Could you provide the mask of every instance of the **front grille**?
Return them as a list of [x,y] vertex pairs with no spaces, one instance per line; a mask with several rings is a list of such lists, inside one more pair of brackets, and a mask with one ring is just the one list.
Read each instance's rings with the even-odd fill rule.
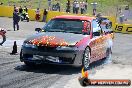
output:
[[59,60],[62,60],[62,62],[67,62],[71,63],[72,62],[72,58],[71,58],[59,57]]
[[42,46],[38,46],[38,50],[41,51],[53,51],[57,48],[55,47]]

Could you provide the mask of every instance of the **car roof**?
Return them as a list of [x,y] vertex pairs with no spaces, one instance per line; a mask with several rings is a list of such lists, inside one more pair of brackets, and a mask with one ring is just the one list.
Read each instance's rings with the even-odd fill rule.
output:
[[87,20],[91,22],[93,19],[97,19],[94,17],[87,16],[83,16],[71,15],[60,15],[62,16],[57,16],[52,19],[60,18],[61,20],[61,18],[66,19],[74,19],[83,20]]

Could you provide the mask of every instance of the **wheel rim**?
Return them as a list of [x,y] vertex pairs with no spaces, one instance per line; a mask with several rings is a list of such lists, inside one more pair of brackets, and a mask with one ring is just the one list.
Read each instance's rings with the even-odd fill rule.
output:
[[84,55],[84,63],[83,61],[84,65],[84,68],[87,69],[88,68],[90,63],[90,58],[89,60],[90,56],[89,49],[86,49]]

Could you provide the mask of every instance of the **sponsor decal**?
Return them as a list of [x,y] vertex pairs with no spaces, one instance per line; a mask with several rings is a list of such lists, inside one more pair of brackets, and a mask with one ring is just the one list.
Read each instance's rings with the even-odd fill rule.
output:
[[84,71],[84,68],[82,68],[82,77],[79,77],[79,80],[78,78],[80,85],[85,86],[130,86],[131,84],[131,80],[125,79],[89,79],[88,76],[88,71]]
[[125,25],[121,25],[123,26],[116,25],[115,31],[122,32],[123,32],[123,30],[127,33],[132,33],[132,27],[130,26],[129,26],[125,28]]
[[123,27],[124,26],[119,26],[117,24],[115,30],[120,31],[122,31]]
[[127,27],[126,31],[128,32],[132,32],[132,27]]

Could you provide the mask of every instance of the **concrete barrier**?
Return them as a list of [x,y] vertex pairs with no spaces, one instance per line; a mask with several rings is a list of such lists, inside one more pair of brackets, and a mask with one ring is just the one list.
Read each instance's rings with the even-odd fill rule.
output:
[[[0,5],[0,16],[3,17],[13,17],[13,15],[14,7],[12,6],[4,6]],[[28,9],[28,14],[30,18],[30,20],[35,20],[35,9]],[[40,20],[38,21],[42,21],[43,15],[43,10],[40,10]]]
[[[36,9],[28,9],[28,13],[29,17],[30,20],[34,21],[35,19],[36,11],[35,13]],[[42,21],[43,17],[43,10],[40,10],[40,20],[38,21]]]
[[[0,16],[8,17],[12,17],[13,16],[13,12],[14,8],[13,6],[2,6],[1,4],[0,9]],[[54,17],[56,16],[63,15],[72,15],[74,14],[64,12],[52,11],[48,11],[48,13],[46,21],[48,21]],[[28,13],[30,18],[30,20],[35,20],[35,10],[37,9],[28,9]],[[40,21],[42,21],[43,17],[43,10],[40,10]],[[107,17],[113,22],[115,23],[115,18],[106,16]],[[85,16],[91,16],[89,14],[85,14]],[[82,14],[77,14],[80,15]],[[76,15],[75,13],[74,15]]]
[[13,12],[14,8],[11,6],[4,6],[0,5],[0,16],[5,17],[12,17],[13,16]]
[[64,12],[52,11],[48,11],[48,13],[46,21],[48,21],[53,18],[57,16],[64,15],[69,15],[67,14],[72,15],[69,13]]
[[[120,24],[116,23],[116,17],[112,16],[103,16],[106,17],[110,20],[112,21],[112,28],[115,32],[126,33],[132,34],[132,24]],[[0,9],[0,16],[5,17],[12,17],[13,16],[13,12],[14,8],[13,6],[2,6],[1,4]],[[46,22],[47,22],[51,19],[56,16],[63,15],[72,15],[74,14],[64,12],[52,11],[48,11],[48,16],[47,14]],[[31,21],[35,20],[35,16],[36,12],[35,14],[36,9],[28,9],[28,12],[30,20],[33,20]],[[40,10],[40,20],[38,21],[42,21],[43,17],[43,10]],[[85,16],[91,16],[89,14],[85,14]],[[82,14],[77,14],[80,15]],[[75,13],[74,15],[76,15]]]

